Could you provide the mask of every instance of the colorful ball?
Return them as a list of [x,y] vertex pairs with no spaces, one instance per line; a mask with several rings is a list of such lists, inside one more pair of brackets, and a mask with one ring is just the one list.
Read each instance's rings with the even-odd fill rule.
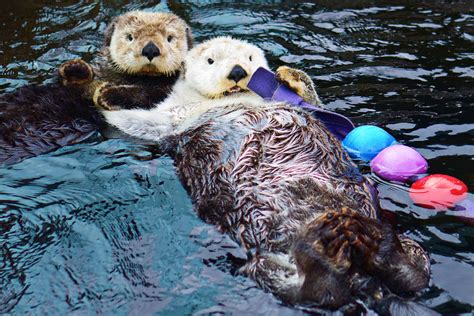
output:
[[420,154],[413,148],[403,145],[397,144],[384,149],[372,160],[370,164],[372,171],[382,178],[391,181],[396,181],[403,182],[416,175],[425,173],[428,169],[428,164],[421,154]]
[[460,202],[466,198],[468,194],[468,187],[460,180],[451,176],[442,174],[434,174],[423,178],[413,183],[410,189],[409,195],[415,204],[428,208],[433,209],[441,210],[454,207],[456,203]]
[[375,157],[382,150],[396,143],[396,139],[380,127],[369,125],[363,125],[352,130],[345,138],[342,143],[344,147],[351,157],[355,159],[359,159],[368,161]]

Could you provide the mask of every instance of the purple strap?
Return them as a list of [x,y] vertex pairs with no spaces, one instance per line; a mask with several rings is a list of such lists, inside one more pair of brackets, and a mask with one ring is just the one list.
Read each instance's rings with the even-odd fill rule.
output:
[[348,133],[354,128],[354,124],[346,117],[340,114],[325,110],[317,107],[306,102],[292,90],[278,81],[274,73],[264,68],[258,68],[255,72],[247,85],[251,90],[265,99],[276,101],[283,101],[308,110],[318,119],[323,122],[326,126],[339,140],[343,140]]

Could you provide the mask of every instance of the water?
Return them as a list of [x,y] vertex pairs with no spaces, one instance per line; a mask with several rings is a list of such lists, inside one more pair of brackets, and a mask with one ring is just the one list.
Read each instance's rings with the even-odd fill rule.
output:
[[[152,1],[118,2],[62,1],[30,1],[3,2],[0,14],[0,93],[11,91],[29,82],[48,82],[55,68],[64,61],[76,57],[92,60],[102,41],[101,34],[112,16],[134,9],[172,10],[189,21],[198,42],[215,35],[234,35],[256,44],[265,50],[272,66],[288,64],[305,70],[316,80],[321,97],[329,108],[351,117],[356,124],[375,124],[385,128],[404,144],[417,148],[429,161],[431,173],[445,173],[461,178],[474,192],[474,8],[472,2],[444,3],[440,1],[412,4],[378,1],[323,1],[319,4],[289,4],[266,0],[259,5],[248,3],[156,3]],[[84,143],[0,169],[0,311],[18,314],[114,313],[125,314],[208,314],[212,313],[301,314],[301,310],[284,305],[272,296],[258,289],[253,282],[235,273],[245,256],[235,244],[198,219],[186,194],[175,175],[172,162],[151,148],[124,140],[106,140],[96,137]],[[406,188],[377,180],[383,207],[396,213],[396,227],[424,245],[432,255],[432,283],[417,301],[441,313],[470,315],[474,306],[474,228],[453,212],[437,213],[414,206],[409,200]]]

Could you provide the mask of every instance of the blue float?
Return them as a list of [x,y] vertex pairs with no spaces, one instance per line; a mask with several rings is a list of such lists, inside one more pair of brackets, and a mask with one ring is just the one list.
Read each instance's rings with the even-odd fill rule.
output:
[[362,125],[352,130],[345,138],[342,143],[346,150],[352,158],[367,161],[369,161],[375,157],[379,152],[388,147],[397,143],[394,137],[384,130],[376,126],[368,125]]

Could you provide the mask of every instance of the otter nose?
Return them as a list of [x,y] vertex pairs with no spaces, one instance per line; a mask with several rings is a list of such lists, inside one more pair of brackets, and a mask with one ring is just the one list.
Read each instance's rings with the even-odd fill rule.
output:
[[227,78],[236,82],[236,83],[240,81],[240,80],[244,78],[248,75],[246,71],[239,65],[235,65],[229,74]]
[[151,62],[153,59],[154,58],[160,55],[160,51],[158,47],[152,42],[151,41],[143,48],[142,53],[142,55],[146,57]]

